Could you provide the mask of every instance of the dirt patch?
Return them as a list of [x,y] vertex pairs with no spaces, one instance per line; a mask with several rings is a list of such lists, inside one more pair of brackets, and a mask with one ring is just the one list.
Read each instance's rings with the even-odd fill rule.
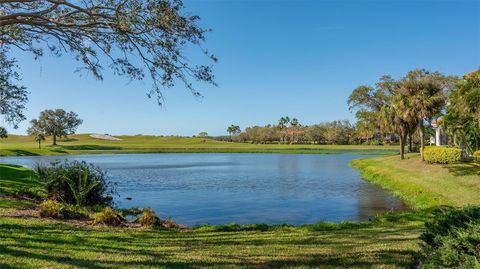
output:
[[[117,227],[113,227],[101,225],[93,225],[93,219],[86,219],[82,220],[78,219],[68,219],[62,220],[50,218],[44,218],[40,217],[39,211],[34,209],[26,209],[24,210],[18,210],[1,214],[0,213],[0,217],[18,218],[27,219],[40,219],[46,221],[50,223],[60,223],[73,225],[79,227],[103,227],[115,228]],[[178,224],[172,225],[172,220],[162,220],[162,224],[163,228],[169,229],[174,228],[184,230],[188,229],[188,227],[184,225]],[[138,221],[127,221],[117,228],[135,228],[136,229],[143,228]]]

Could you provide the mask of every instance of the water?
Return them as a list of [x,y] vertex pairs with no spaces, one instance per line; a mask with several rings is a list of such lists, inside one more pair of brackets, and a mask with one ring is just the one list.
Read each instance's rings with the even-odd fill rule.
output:
[[0,163],[11,163],[30,167],[39,162],[45,163],[61,159],[82,160],[93,163],[107,170],[110,180],[116,183],[119,196],[114,198],[118,207],[151,207],[162,217],[171,217],[185,225],[240,223],[265,223],[274,224],[285,223],[297,225],[322,221],[367,220],[377,214],[390,210],[406,210],[405,204],[385,191],[361,179],[359,173],[348,165],[351,160],[365,156],[350,154],[245,154],[223,153],[203,153],[199,154],[137,154],[58,156],[0,157]]

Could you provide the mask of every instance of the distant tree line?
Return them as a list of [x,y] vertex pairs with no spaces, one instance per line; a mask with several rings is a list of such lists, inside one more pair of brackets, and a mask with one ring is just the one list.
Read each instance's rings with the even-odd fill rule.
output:
[[275,143],[298,144],[345,144],[374,143],[364,138],[357,131],[355,125],[346,120],[339,120],[320,123],[308,126],[300,124],[299,119],[286,116],[280,118],[277,124],[270,124],[263,126],[255,126],[247,127],[243,132],[238,125],[232,125],[226,130],[231,136],[224,136],[216,137],[216,139],[237,142],[262,143]]

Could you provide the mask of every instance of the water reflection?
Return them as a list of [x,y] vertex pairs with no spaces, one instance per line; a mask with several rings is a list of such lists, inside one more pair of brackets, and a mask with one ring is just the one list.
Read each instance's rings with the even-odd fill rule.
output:
[[[134,206],[145,207],[150,206],[163,217],[174,217],[178,222],[190,225],[207,223],[220,224],[233,222],[240,223],[280,223],[301,224],[321,221],[366,220],[384,211],[405,209],[404,204],[383,190],[360,179],[359,173],[347,165],[351,160],[361,156],[352,154],[325,155],[303,154],[233,154],[213,153],[211,154],[145,154],[68,156],[69,159],[82,160],[94,163],[107,170],[111,180],[117,183],[120,196],[116,200],[117,206],[126,207]],[[66,157],[35,156],[33,157],[1,157],[0,162],[13,163],[31,167],[35,162],[50,162]],[[125,200],[130,196],[133,200]]]

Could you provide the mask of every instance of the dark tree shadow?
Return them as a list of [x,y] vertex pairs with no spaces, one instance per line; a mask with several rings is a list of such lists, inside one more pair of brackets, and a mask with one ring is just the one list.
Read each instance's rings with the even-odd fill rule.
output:
[[480,163],[471,162],[469,163],[464,163],[460,164],[448,165],[446,167],[453,175],[458,176],[478,175],[480,175]]
[[63,145],[61,146],[63,149],[70,150],[120,150],[124,149],[122,147],[114,146],[110,146],[92,145]]
[[25,150],[11,149],[7,150],[14,153],[15,153],[16,156],[38,156],[39,154],[29,151]]

